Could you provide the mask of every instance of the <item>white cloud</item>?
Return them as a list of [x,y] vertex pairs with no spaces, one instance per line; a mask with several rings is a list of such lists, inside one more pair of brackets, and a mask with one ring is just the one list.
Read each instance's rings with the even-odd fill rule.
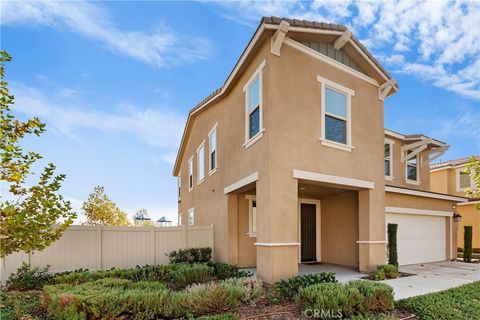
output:
[[[16,98],[14,110],[28,116],[37,116],[44,121],[57,132],[65,135],[77,141],[82,141],[77,132],[82,128],[93,129],[104,132],[122,132],[131,134],[151,146],[172,149],[177,148],[182,132],[184,124],[183,116],[165,107],[143,109],[136,106],[125,104],[120,105],[117,112],[110,112],[98,111],[103,108],[87,106],[87,108],[78,106],[78,98],[74,91],[63,89],[47,94],[37,89],[18,83],[12,83],[12,92]],[[71,97],[66,97],[63,92],[70,92]]]
[[391,1],[369,0],[352,1],[346,0],[319,0],[311,2],[295,1],[241,2],[225,2],[221,4],[227,11],[236,12],[237,20],[257,22],[261,16],[278,16],[345,24],[361,37],[363,42],[387,67],[393,71],[418,77],[434,85],[470,98],[480,99],[480,29],[479,25],[480,9],[480,1],[413,1],[409,0]]
[[99,42],[110,50],[146,63],[161,67],[204,59],[211,56],[213,49],[211,42],[205,38],[181,36],[164,27],[151,33],[147,33],[135,31],[125,31],[118,28],[107,10],[102,5],[84,1],[1,1],[1,25],[14,25],[18,24],[30,26],[39,25],[51,27],[62,31],[67,30],[78,34],[86,38]]

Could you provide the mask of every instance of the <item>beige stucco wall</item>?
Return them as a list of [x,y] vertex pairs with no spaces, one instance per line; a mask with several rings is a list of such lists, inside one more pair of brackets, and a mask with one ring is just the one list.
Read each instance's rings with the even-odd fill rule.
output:
[[419,158],[420,162],[418,166],[419,184],[410,183],[406,181],[406,162],[401,162],[401,147],[412,142],[408,142],[392,136],[386,135],[385,138],[394,142],[393,145],[393,179],[386,179],[386,185],[428,191],[430,187],[430,180],[429,167],[428,156],[425,150],[419,154]]
[[464,246],[464,226],[472,226],[473,236],[473,242],[472,244],[473,248],[480,248],[480,210],[476,208],[476,204],[470,204],[466,205],[461,205],[457,206],[457,211],[462,217],[462,221],[458,225],[458,230],[457,241],[458,247],[463,248]]
[[359,252],[357,243],[359,226],[358,209],[358,194],[354,191],[348,191],[348,192],[321,197],[321,257],[323,262],[349,266],[358,267],[358,256]]
[[440,170],[430,172],[431,186],[431,191],[445,193],[457,196],[465,197],[465,191],[457,191],[457,172],[465,170],[465,166],[461,167],[453,168],[448,168]]

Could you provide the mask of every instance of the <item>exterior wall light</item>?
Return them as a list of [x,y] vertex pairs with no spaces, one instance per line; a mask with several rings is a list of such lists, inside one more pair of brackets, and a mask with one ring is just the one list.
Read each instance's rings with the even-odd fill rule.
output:
[[462,218],[462,216],[456,212],[453,214],[453,218],[455,222],[461,222]]

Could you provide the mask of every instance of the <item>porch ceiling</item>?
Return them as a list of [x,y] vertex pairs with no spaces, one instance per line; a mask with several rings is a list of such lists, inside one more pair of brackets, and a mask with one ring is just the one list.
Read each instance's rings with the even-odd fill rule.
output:
[[352,190],[346,189],[336,188],[328,186],[323,185],[318,183],[308,182],[309,183],[303,182],[299,182],[298,189],[298,197],[301,198],[312,198],[312,197],[316,198],[328,195],[341,193],[350,191]]

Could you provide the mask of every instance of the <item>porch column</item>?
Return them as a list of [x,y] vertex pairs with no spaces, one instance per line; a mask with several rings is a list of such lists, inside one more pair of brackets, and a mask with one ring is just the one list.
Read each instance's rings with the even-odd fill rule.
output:
[[386,243],[385,238],[386,234],[385,219],[384,192],[378,189],[366,189],[358,191],[359,205],[359,270],[363,272],[368,272],[376,270],[377,266],[385,264],[386,260]]
[[227,201],[228,215],[227,226],[228,230],[227,235],[228,239],[226,239],[228,246],[228,253],[227,258],[229,263],[234,264],[238,264],[238,226],[237,228],[238,222],[238,194],[227,194]]
[[272,170],[269,177],[261,178],[257,183],[256,194],[258,215],[257,220],[257,240],[256,244],[257,254],[257,273],[259,278],[268,283],[272,283],[280,279],[298,275],[298,223],[297,218],[298,212],[298,185],[297,180],[292,178],[291,173],[286,171],[283,175],[280,170],[276,171]]

